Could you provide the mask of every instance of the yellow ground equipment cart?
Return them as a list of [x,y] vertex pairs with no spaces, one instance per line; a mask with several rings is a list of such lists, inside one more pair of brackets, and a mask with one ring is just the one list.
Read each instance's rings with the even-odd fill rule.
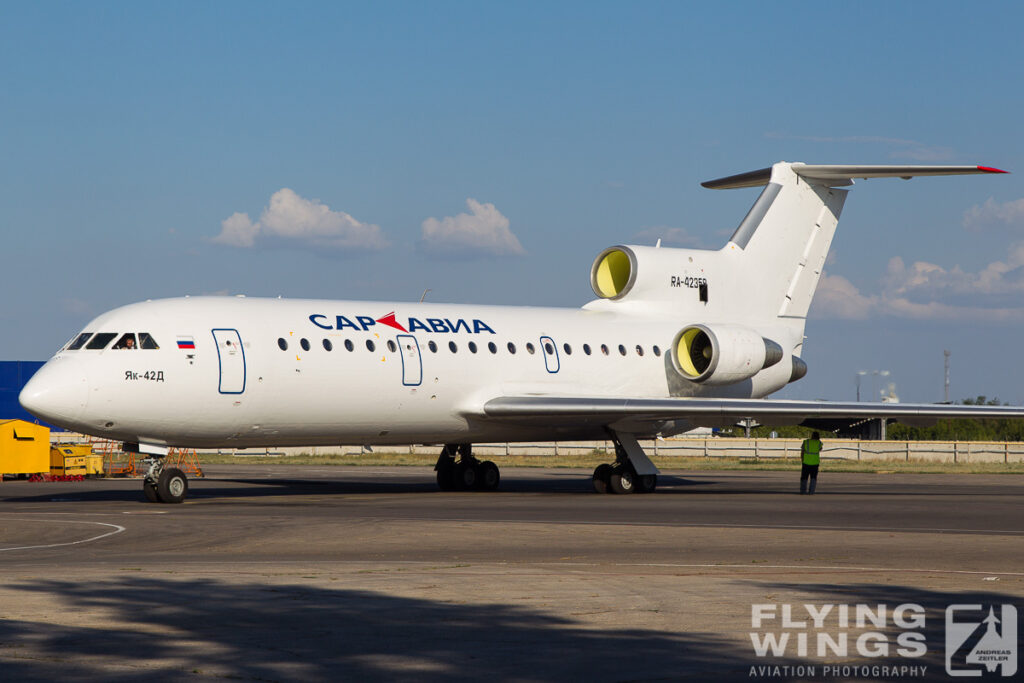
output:
[[20,420],[0,420],[0,475],[21,477],[40,478],[50,471],[49,450],[49,428]]
[[98,476],[102,474],[102,456],[98,454],[93,455],[91,445],[87,444],[61,445],[52,447],[50,451],[50,479],[56,481],[79,481],[88,476]]

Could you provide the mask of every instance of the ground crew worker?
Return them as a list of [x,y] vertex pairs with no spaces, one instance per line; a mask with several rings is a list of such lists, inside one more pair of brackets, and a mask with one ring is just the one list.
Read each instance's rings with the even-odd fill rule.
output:
[[[802,465],[800,483],[800,493],[803,494],[807,493],[814,494],[820,461],[820,454],[822,447],[822,443],[819,438],[819,433],[815,431],[810,438],[803,441],[801,448]],[[810,481],[809,492],[807,488],[807,481],[810,477]]]

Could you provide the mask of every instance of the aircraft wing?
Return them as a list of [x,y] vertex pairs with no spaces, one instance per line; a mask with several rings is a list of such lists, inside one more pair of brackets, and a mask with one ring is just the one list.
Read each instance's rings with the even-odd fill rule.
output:
[[926,422],[949,418],[972,419],[992,418],[1001,419],[1024,419],[1024,406],[983,406],[939,404],[841,402],[753,399],[697,398],[620,398],[553,396],[507,396],[489,400],[483,407],[484,414],[491,419],[524,420],[577,418],[590,422],[640,421],[689,420],[697,424],[734,422],[747,418],[755,418],[764,423],[795,424],[814,419],[857,419],[888,418]]

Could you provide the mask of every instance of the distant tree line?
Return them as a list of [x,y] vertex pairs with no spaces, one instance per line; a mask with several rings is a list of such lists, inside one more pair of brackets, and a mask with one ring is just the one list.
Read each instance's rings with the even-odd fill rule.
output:
[[[887,439],[901,441],[1024,441],[1024,420],[992,419],[953,419],[939,421],[933,425],[923,427],[913,426],[891,421],[887,427]],[[793,438],[804,439],[810,436],[814,429],[801,426],[760,426],[751,428],[751,438],[769,438],[773,435],[778,438]],[[996,398],[990,399],[984,396],[960,400],[961,405],[1007,405]],[[744,433],[743,427],[735,427],[720,432],[721,436],[742,437]],[[819,429],[824,437],[829,433]]]
[[[1024,441],[1024,420],[992,419],[973,420],[969,419],[940,420],[934,425],[926,427],[917,427],[897,423],[888,425],[887,438],[894,440],[974,441]],[[1006,405],[996,398],[988,400],[984,395],[973,399],[969,398],[959,402],[964,405],[986,405],[991,406]]]

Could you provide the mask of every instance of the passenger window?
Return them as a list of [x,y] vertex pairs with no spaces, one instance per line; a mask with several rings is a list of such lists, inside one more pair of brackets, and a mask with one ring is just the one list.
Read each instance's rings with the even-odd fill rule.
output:
[[535,353],[535,348],[533,344],[531,343],[527,343],[526,346],[527,352],[531,355]]
[[305,338],[300,339],[300,345],[303,350],[305,351],[309,351],[310,349],[310,345],[309,341]]
[[448,346],[452,354],[457,353],[457,346],[455,342],[453,341],[449,341]]
[[605,356],[609,355],[609,350],[607,345],[605,344],[601,344],[601,348],[600,346],[602,352]]
[[92,332],[83,332],[75,339],[71,343],[66,350],[79,350],[92,335]]
[[432,340],[428,342],[428,348],[432,353],[436,353],[438,348],[436,343]]
[[366,347],[368,351],[373,352],[375,351],[375,345],[373,341],[369,339],[366,342]]
[[468,347],[471,353],[477,353],[477,346],[475,342],[471,341],[469,342],[468,343]]
[[351,352],[354,350],[354,346],[353,342],[349,339],[346,339],[344,343],[344,347],[345,347],[347,351]]
[[516,352],[516,348],[513,342],[508,342],[507,346],[509,353],[514,355]]
[[567,343],[563,344],[563,349],[566,355],[571,355],[572,351],[572,350],[571,346]]
[[395,352],[397,349],[395,342],[391,340],[387,340],[387,346],[390,352]]
[[139,343],[141,348],[145,350],[153,350],[160,349],[154,338],[148,333],[142,332],[144,333],[139,333]]
[[97,333],[85,348],[89,350],[99,350],[105,348],[117,335],[117,333]]
[[621,355],[624,356],[628,353],[624,345],[620,344],[618,347],[618,349]]
[[583,345],[583,350],[586,356],[587,355],[591,355],[591,348],[588,343]]
[[489,351],[493,354],[497,354],[497,348],[494,342],[488,342],[488,347]]
[[333,350],[333,346],[332,342],[328,339],[324,338],[322,344],[323,342],[323,348],[327,351],[329,352]]
[[136,339],[134,333],[126,333],[114,344],[113,349],[136,350]]
[[553,355],[555,353],[554,348],[552,344],[548,342],[545,342],[544,345],[545,352],[549,355]]
[[281,350],[284,351],[288,349],[288,345],[287,341],[283,338],[279,338],[278,341],[278,345]]
[[658,345],[654,345],[652,348],[653,353],[656,357],[660,357],[661,353],[661,351]]
[[641,345],[637,345],[636,348],[637,355],[642,357],[645,354]]

